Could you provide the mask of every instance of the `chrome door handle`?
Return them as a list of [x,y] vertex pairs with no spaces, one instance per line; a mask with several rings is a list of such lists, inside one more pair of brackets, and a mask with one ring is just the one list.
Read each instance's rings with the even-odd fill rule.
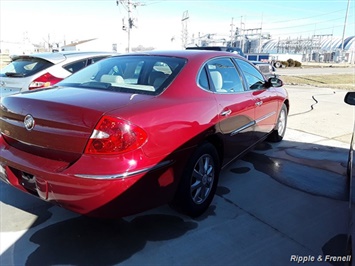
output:
[[221,116],[226,116],[230,115],[232,111],[229,109],[227,110],[226,110],[220,113]]
[[254,104],[257,106],[261,106],[263,103],[263,101],[259,101]]

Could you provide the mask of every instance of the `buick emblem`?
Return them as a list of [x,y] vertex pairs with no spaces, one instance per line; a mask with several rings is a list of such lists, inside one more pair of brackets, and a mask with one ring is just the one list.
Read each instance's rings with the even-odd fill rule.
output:
[[26,116],[24,120],[24,125],[27,130],[30,131],[34,128],[35,124],[35,121],[33,117],[31,117],[33,116],[29,114],[27,115]]

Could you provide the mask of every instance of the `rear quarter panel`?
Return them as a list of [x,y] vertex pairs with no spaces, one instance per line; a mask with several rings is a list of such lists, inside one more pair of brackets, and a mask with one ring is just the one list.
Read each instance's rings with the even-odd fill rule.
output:
[[149,157],[163,157],[182,149],[196,145],[207,136],[216,132],[215,127],[218,118],[216,102],[212,94],[204,92],[197,96],[191,96],[171,97],[167,95],[161,95],[152,100],[140,103],[138,108],[131,108],[129,107],[120,109],[116,115],[128,120],[132,123],[144,129],[148,135],[148,141],[144,144],[142,148],[145,154]]

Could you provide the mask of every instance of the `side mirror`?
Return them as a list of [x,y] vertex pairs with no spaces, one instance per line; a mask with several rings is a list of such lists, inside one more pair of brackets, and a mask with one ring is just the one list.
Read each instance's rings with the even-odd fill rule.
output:
[[355,92],[348,92],[345,97],[344,100],[344,102],[350,105],[355,105]]
[[276,77],[270,77],[267,82],[266,84],[268,88],[273,87],[282,87],[283,85],[283,84],[282,80]]

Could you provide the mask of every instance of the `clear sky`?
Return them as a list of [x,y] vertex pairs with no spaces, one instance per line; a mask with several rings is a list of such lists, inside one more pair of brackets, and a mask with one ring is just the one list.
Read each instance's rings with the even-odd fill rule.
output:
[[[152,0],[130,1],[138,4],[132,11],[135,26],[131,32],[131,42],[132,48],[139,45],[163,48],[170,48],[172,39],[181,40],[183,12],[188,11],[187,28],[189,35],[208,34],[213,34],[229,36],[231,31],[232,17],[234,27],[242,27],[246,29],[261,28],[263,32],[270,33],[273,39],[292,37],[299,37],[306,38],[314,35],[332,34],[336,37],[342,37],[348,0],[323,0],[319,1],[305,0],[263,0],[259,1],[253,0],[246,1],[234,0]],[[127,21],[127,10],[121,5],[117,5],[115,0],[0,0],[0,40],[5,41],[13,41],[20,42],[26,37],[33,43],[39,43],[45,40],[60,42],[64,40],[68,42],[93,38],[103,38],[121,44],[127,42],[127,33],[122,30],[122,20]],[[355,15],[354,0],[350,0],[350,5],[347,22],[345,37],[355,35]]]

